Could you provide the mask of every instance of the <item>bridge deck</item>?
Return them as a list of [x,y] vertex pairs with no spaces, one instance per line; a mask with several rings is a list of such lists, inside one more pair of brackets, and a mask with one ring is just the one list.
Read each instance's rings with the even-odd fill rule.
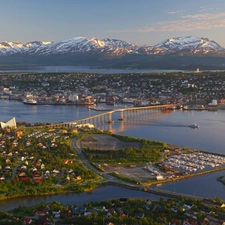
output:
[[131,111],[140,110],[162,109],[166,109],[171,108],[175,105],[169,104],[165,104],[167,105],[160,105],[150,106],[138,107],[122,108],[109,111],[102,113],[97,114],[95,115],[80,119],[72,121],[71,121],[60,123],[55,124],[55,125],[59,125],[64,126],[62,125],[78,124],[82,124],[84,122],[89,120],[98,118],[103,117],[106,115],[110,116],[111,115],[114,113],[119,112]]

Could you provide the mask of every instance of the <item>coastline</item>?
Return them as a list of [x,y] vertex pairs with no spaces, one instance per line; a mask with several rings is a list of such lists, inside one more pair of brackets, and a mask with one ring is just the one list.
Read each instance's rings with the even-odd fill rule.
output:
[[185,179],[189,179],[196,176],[199,176],[207,174],[221,171],[225,170],[225,167],[219,167],[221,168],[216,168],[212,170],[207,170],[192,174],[189,174],[174,178],[172,178],[164,180],[158,181],[154,181],[149,184],[149,186],[161,184],[166,183],[173,182]]
[[[33,104],[27,103],[23,103],[23,99],[11,98],[8,96],[1,96],[0,94],[0,100],[2,100],[17,101],[22,103],[25,105],[29,105],[34,106],[41,105],[52,106],[50,105],[59,106],[84,106],[86,107],[95,105],[95,102],[89,102],[91,103],[83,102],[59,102],[61,103],[55,102],[48,102],[38,101],[37,103]],[[182,107],[181,110],[184,111],[210,111],[225,110],[225,105],[216,105],[218,106],[210,107],[206,106],[203,108],[192,107],[186,108]],[[97,109],[91,108],[92,110],[99,111],[110,111],[114,109],[106,109],[108,108],[102,109]],[[122,104],[127,104],[124,102],[122,102]],[[176,110],[178,110],[177,108]]]
[[[23,194],[7,197],[5,197],[1,198],[1,195],[5,195],[3,194],[0,195],[0,202],[3,201],[13,199],[18,199],[22,197],[30,197],[47,196],[57,196],[57,195],[73,193],[74,194],[89,193],[94,190],[102,186],[103,186],[101,182],[99,185],[92,188],[85,188],[82,190],[67,190],[55,192],[51,192],[45,193],[44,192],[36,194]],[[54,187],[57,188],[57,186]],[[59,185],[58,188],[60,187]],[[66,187],[65,185],[64,187]]]
[[[67,190],[57,192],[53,192],[45,193],[44,192],[36,194],[25,194],[12,196],[10,197],[0,198],[0,202],[1,201],[12,199],[18,199],[21,197],[29,197],[36,196],[34,197],[43,196],[50,196],[71,193],[77,194],[84,193],[90,193],[94,190],[104,186],[117,186],[129,189],[130,190],[135,190],[152,193],[153,194],[161,196],[172,197],[176,197],[174,198],[181,197],[200,198],[202,197],[197,196],[193,196],[181,193],[175,193],[161,189],[155,189],[150,187],[152,186],[162,184],[179,181],[179,180],[188,179],[192,178],[192,177],[204,175],[225,170],[225,166],[220,168],[216,168],[212,170],[208,170],[193,174],[190,174],[174,178],[167,179],[158,181],[148,182],[143,183],[140,185],[135,185],[131,183],[120,181],[122,180],[112,181],[107,181],[99,183],[98,185],[92,188],[88,188],[81,190]],[[225,183],[220,180],[220,176],[216,181],[220,182],[225,185]]]

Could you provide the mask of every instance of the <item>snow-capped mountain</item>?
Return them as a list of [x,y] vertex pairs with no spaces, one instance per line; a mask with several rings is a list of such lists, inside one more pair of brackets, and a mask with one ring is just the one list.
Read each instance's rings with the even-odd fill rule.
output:
[[21,49],[23,46],[23,44],[18,42],[0,42],[0,55],[8,55],[15,54],[21,51]]
[[136,45],[129,43],[128,42],[116,39],[111,39],[107,38],[102,40],[107,46],[110,46],[116,48],[124,48],[129,49],[134,51],[138,51],[138,48],[140,48]]
[[40,49],[38,48],[42,48],[47,45],[53,43],[51,42],[46,42],[36,41],[32,41],[34,42],[29,42],[25,44],[23,44],[19,42],[0,42],[0,56],[4,56],[12,55],[20,53],[21,54],[34,54]]
[[220,51],[225,49],[221,47],[221,46],[214,41],[212,41],[206,38],[202,38],[190,36],[189,36],[182,38],[183,37],[174,38],[170,38],[156,45],[156,47],[166,49],[164,50],[169,50],[178,51],[195,49],[196,50],[209,50]]
[[36,41],[23,44],[19,42],[0,42],[0,56],[9,55],[19,54],[38,55],[55,55],[59,54],[60,55],[64,54],[83,53],[106,53],[115,54],[115,55],[133,52],[137,52],[138,48],[137,46],[128,43],[124,41],[112,39],[106,39],[100,40],[95,37],[91,38],[83,37],[74,37],[76,38],[66,39],[61,41],[53,42],[44,42]]
[[105,43],[102,41],[96,38],[77,37],[75,38],[67,39],[57,42],[55,42],[43,49],[43,51],[37,53],[46,55],[51,54],[64,54],[68,53],[85,52],[95,51],[97,50],[105,47]]
[[73,54],[85,53],[90,54],[98,54],[114,56],[120,56],[129,54],[150,55],[165,54],[173,52],[179,52],[185,50],[185,51],[189,50],[191,54],[199,53],[203,51],[204,54],[213,51],[225,51],[219,44],[206,38],[201,38],[189,36],[182,38],[171,38],[154,46],[146,46],[148,45],[138,46],[121,40],[113,39],[108,38],[101,40],[95,37],[91,38],[83,37],[77,37],[63,40],[55,42],[47,41],[49,42],[35,41],[24,44],[17,42],[0,42],[0,56],[4,56],[20,54],[20,55],[41,56]]

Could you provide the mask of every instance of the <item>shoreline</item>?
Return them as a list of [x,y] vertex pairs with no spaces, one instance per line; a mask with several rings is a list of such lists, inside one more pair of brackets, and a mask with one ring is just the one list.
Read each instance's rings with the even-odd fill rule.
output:
[[[174,182],[185,179],[189,179],[196,176],[206,175],[207,174],[221,171],[225,170],[225,166],[220,168],[215,168],[217,169],[203,171],[199,173],[194,174],[190,174],[183,176],[182,176],[175,178],[162,180],[158,181],[154,181],[149,183],[144,183],[143,181],[142,185],[135,185],[131,183],[120,181],[122,180],[114,181],[107,181],[99,183],[99,185],[92,188],[85,189],[82,191],[75,190],[73,191],[70,190],[66,191],[61,191],[53,193],[30,194],[18,195],[17,195],[0,199],[0,201],[3,201],[13,199],[18,199],[21,197],[32,197],[45,196],[49,196],[65,194],[74,193],[72,194],[88,193],[92,192],[92,191],[101,187],[108,186],[117,186],[129,189],[130,190],[136,190],[145,192],[149,192],[159,196],[176,197],[183,197],[187,196],[195,198],[203,198],[199,196],[193,196],[181,193],[175,193],[162,189],[158,189],[156,190],[153,188],[151,186],[173,182]],[[223,183],[221,184],[225,185],[220,179],[221,177],[220,176],[218,179],[217,177],[217,181]]]
[[12,196],[10,197],[0,198],[0,202],[3,201],[11,200],[14,199],[18,199],[22,197],[30,197],[47,196],[52,196],[56,195],[55,196],[64,194],[68,194],[72,193],[74,194],[89,193],[98,188],[102,186],[103,186],[101,182],[100,185],[97,186],[92,188],[85,188],[85,189],[81,191],[82,190],[73,190],[73,191],[71,190],[55,192],[45,193],[44,192],[36,194],[25,194]]
[[216,168],[212,170],[207,170],[193,174],[189,174],[182,176],[174,178],[166,179],[168,180],[164,179],[166,180],[157,181],[150,183],[149,186],[160,184],[163,184],[177,181],[185,179],[189,179],[196,176],[206,175],[207,174],[221,171],[225,170],[225,167],[219,167],[221,168]]
[[[97,103],[93,102],[89,103],[75,102],[77,103],[69,102],[64,103],[50,102],[38,102],[34,104],[24,103],[22,99],[16,99],[10,98],[7,96],[1,96],[0,94],[0,100],[2,100],[17,101],[22,103],[25,105],[29,105],[33,106],[40,105],[44,105],[48,106],[53,105],[57,106],[57,105],[61,106],[65,105],[72,106],[92,106]],[[222,108],[220,105],[213,107],[207,107],[207,106],[204,108],[196,108],[192,107],[185,109],[186,108],[182,108],[182,111],[210,111],[225,110],[225,106],[222,106]],[[123,104],[134,104],[132,103],[120,102]],[[99,110],[94,109],[92,110],[101,111],[106,111],[106,110]],[[107,112],[108,111],[112,110],[111,109],[107,109]],[[151,106],[150,104],[149,106]]]

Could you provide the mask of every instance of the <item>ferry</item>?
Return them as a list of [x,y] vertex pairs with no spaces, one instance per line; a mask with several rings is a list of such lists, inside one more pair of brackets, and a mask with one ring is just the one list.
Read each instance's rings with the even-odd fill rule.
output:
[[99,111],[112,111],[113,109],[101,107],[91,106],[87,107],[92,110]]
[[198,129],[200,126],[195,123],[191,125],[188,126],[191,128]]
[[23,102],[23,104],[36,105],[37,105],[37,101],[33,99],[24,99]]

